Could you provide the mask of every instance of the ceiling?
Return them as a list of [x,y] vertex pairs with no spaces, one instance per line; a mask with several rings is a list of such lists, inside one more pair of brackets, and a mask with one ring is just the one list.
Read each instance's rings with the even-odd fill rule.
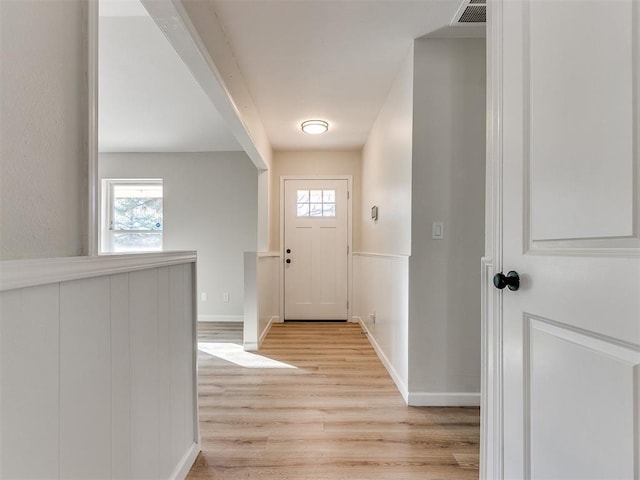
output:
[[99,75],[99,152],[183,152],[206,151],[236,151],[242,149],[212,103],[199,86],[183,62],[139,1],[125,0],[100,0]]
[[[449,25],[461,4],[461,0],[207,0],[212,4],[223,26],[274,149],[357,149],[362,147],[403,61],[407,57],[414,39]],[[300,132],[300,124],[304,119],[324,119],[330,123],[329,133],[313,137]]]
[[[413,40],[426,35],[445,36],[462,0],[199,0],[210,4],[215,11],[256,106],[272,147],[276,150],[317,150],[358,149],[363,146],[403,61],[409,54]],[[217,151],[241,149],[217,111],[138,0],[100,0],[100,151]],[[300,123],[308,119],[323,119],[330,123],[328,134],[312,136],[300,132]]]

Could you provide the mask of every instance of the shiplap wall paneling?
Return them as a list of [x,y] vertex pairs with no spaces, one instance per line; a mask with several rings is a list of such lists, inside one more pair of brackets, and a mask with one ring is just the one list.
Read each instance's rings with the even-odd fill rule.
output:
[[183,328],[185,332],[185,337],[182,349],[186,358],[183,358],[181,363],[187,370],[182,380],[176,388],[184,389],[187,395],[185,426],[187,430],[188,444],[192,445],[199,442],[199,437],[197,397],[197,392],[196,388],[198,382],[196,365],[197,359],[197,331],[196,320],[197,306],[196,299],[193,292],[197,292],[196,268],[195,264],[183,265],[183,302],[184,307]]
[[[57,478],[59,474],[59,363],[59,288],[58,283],[26,289],[14,290],[2,293],[0,304],[0,423],[1,436],[0,477],[8,479],[33,478]],[[36,447],[38,455],[33,455]]]
[[159,381],[158,375],[159,341],[158,323],[159,293],[158,269],[133,272],[129,274],[130,295],[131,369],[131,478],[160,478],[159,425],[159,407],[158,403]]
[[189,398],[188,394],[189,390],[186,383],[189,379],[189,352],[192,348],[185,349],[190,341],[187,328],[190,318],[186,316],[185,308],[190,298],[183,295],[183,291],[185,287],[185,271],[191,269],[181,266],[172,266],[169,271],[170,293],[170,323],[169,327],[170,375],[170,398],[173,414],[171,418],[171,464],[177,465],[182,456],[192,442],[193,438],[189,436],[189,428],[192,423],[187,414]]
[[60,283],[60,478],[104,479],[111,476],[111,408],[110,321],[110,282],[107,276]]
[[4,290],[0,295],[0,478],[14,479],[25,478],[175,478],[185,475],[197,451],[198,441],[196,396],[194,290],[195,265],[187,263],[116,274],[84,278],[41,286]]
[[171,419],[172,415],[170,375],[171,367],[170,332],[170,288],[169,267],[165,267],[158,270],[158,358],[157,366],[158,376],[158,412],[159,430],[158,447],[160,456],[159,461],[160,478],[168,478],[171,473]]
[[112,478],[118,478],[123,479],[131,477],[130,438],[131,433],[130,428],[131,419],[130,414],[130,347],[129,284],[129,274],[117,274],[110,277],[111,317],[111,364],[112,368],[111,387],[111,399],[112,409],[111,418],[112,428],[111,445]]

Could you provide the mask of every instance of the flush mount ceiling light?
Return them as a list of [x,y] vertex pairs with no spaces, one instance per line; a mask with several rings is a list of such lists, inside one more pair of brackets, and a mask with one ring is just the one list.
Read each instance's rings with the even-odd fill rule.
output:
[[324,133],[328,131],[328,122],[321,120],[307,120],[301,124],[302,131],[308,134],[320,134]]

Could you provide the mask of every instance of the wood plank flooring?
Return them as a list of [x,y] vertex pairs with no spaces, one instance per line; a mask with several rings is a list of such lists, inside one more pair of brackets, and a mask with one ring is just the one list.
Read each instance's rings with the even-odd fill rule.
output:
[[478,478],[479,431],[479,410],[475,408],[425,408],[407,407],[359,326],[352,323],[279,323],[273,326],[256,357],[239,352],[242,336],[242,324],[205,324],[200,326],[199,377],[202,450],[187,479],[287,479],[312,480],[362,479],[425,480],[446,479],[465,480]]

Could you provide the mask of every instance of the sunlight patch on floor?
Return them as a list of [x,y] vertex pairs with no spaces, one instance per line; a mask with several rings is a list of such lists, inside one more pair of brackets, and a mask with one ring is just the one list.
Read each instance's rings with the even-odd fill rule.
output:
[[198,342],[198,349],[204,353],[238,365],[245,368],[282,368],[295,369],[297,367],[266,357],[256,354],[244,351],[243,346],[232,343],[222,343]]

